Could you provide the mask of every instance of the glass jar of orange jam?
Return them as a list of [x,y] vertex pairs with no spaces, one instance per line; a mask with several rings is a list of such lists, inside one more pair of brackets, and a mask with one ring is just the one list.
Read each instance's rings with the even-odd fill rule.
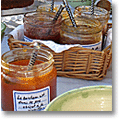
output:
[[24,19],[24,36],[26,36],[28,38],[33,39],[48,40],[53,40],[54,42],[58,42],[60,37],[60,28],[62,20],[62,16],[58,16],[60,17],[56,20],[58,21],[53,22],[53,18],[55,17],[55,13],[51,12],[47,12],[43,11],[41,12],[37,12],[29,13],[25,14]]
[[1,78],[1,99],[2,103],[1,104],[3,111],[40,111],[44,110],[47,105],[52,99],[56,97],[56,75],[57,77],[56,69],[53,64],[54,64],[53,55],[49,52],[45,50],[42,49],[38,50],[38,54],[34,65],[32,69],[32,70],[29,71],[27,70],[29,61],[33,50],[32,48],[18,48],[13,50],[12,50],[2,55],[1,64],[1,69],[2,67],[1,73],[2,71]]
[[93,18],[91,19],[99,20],[102,26],[102,30],[103,28],[102,32],[104,35],[107,31],[107,24],[110,17],[110,15],[108,11],[106,9],[98,7],[94,7],[94,15],[90,15],[92,14],[91,11],[91,6],[79,6],[75,8],[74,12],[74,16],[77,17],[82,17],[80,16],[84,17]]

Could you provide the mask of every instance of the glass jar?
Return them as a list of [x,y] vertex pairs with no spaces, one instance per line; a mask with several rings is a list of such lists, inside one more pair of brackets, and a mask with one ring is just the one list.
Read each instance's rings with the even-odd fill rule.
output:
[[79,17],[81,16],[86,17],[97,20],[99,20],[102,25],[103,31],[102,29],[102,33],[105,34],[107,31],[107,24],[110,16],[108,11],[102,8],[98,7],[94,7],[94,15],[91,15],[91,6],[79,6],[75,8],[74,13],[75,18],[76,16]]
[[56,77],[57,75],[55,67],[53,65],[54,63],[53,56],[51,53],[47,51],[42,49],[38,50],[38,53],[35,64],[32,69],[33,70],[28,71],[28,65],[33,49],[31,48],[17,48],[2,55],[1,64],[2,71],[1,76],[1,97],[2,103],[1,103],[3,111],[39,111],[44,110],[47,105],[52,99],[56,97]]
[[52,40],[56,42],[60,41],[59,40],[60,34],[60,28],[62,20],[62,16],[59,16],[58,20],[54,22],[53,23],[53,19],[55,15],[55,13],[51,12],[36,12],[32,13],[29,13],[25,14],[24,21],[24,35],[29,38],[33,39],[48,40]]
[[77,26],[78,27],[73,27],[72,23],[71,23],[70,19],[65,19],[62,23],[60,34],[61,35],[60,39],[60,43],[63,44],[78,44],[85,45],[85,46],[89,45],[91,46],[93,44],[98,43],[96,44],[101,43],[102,39],[102,27],[99,21],[90,19],[88,18],[81,17],[79,18],[75,18],[75,19]]
[[[51,10],[51,4],[43,4],[39,6],[38,5],[37,11],[43,12],[41,11],[46,11],[50,12]],[[69,16],[65,8],[64,8],[61,14],[62,18],[62,20],[67,19],[65,18],[69,18]],[[58,5],[59,4],[54,4],[53,12],[57,13],[58,9],[59,11],[60,4]]]

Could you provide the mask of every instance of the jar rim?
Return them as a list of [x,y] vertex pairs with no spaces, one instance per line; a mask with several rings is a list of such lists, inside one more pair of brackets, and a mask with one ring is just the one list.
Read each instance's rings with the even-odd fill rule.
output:
[[[37,11],[41,10],[42,11],[47,11],[45,10],[40,9],[43,8],[43,7],[47,9],[48,7],[50,10],[51,6],[51,3],[45,3],[37,7]],[[60,4],[59,6],[59,4],[54,4],[54,7],[57,7],[59,9]],[[57,11],[53,9],[53,13],[54,11],[56,14]],[[63,11],[66,11],[64,8]],[[49,10],[48,12],[50,12]],[[62,14],[62,13],[61,12],[61,14]]]
[[[48,24],[50,26],[56,25],[56,27],[59,23],[60,25],[62,21],[62,17],[61,14],[56,22],[52,22],[53,19],[56,13],[55,12],[43,11],[37,11],[30,13],[26,13],[24,16],[24,20],[23,18],[24,22],[27,21],[31,20],[31,22],[29,22],[29,25],[36,26],[34,25],[39,26],[47,26],[48,28]],[[38,21],[42,24],[37,24],[34,22],[39,22]],[[39,18],[35,21],[34,17],[35,19],[35,17]],[[32,16],[32,19],[28,17]],[[46,19],[41,18],[43,17]],[[46,18],[45,16],[46,14]],[[60,22],[57,22],[58,21]]]
[[[44,70],[45,69],[49,68],[47,67],[49,66],[54,63],[53,57],[52,53],[51,53],[48,51],[41,48],[38,50],[39,52],[42,51],[50,56],[48,56],[48,61],[43,62],[39,64],[34,65],[32,70],[28,71],[27,71],[28,65],[16,65],[12,64],[9,62],[5,61],[7,57],[7,54],[9,58],[10,54],[9,56],[10,52],[11,54],[16,52],[20,50],[24,53],[29,51],[29,50],[33,51],[35,49],[31,48],[25,47],[27,48],[17,48],[10,51],[8,51],[2,55],[1,60],[1,67],[8,69],[11,67],[15,68],[19,68],[19,70],[24,72],[24,71],[23,70],[23,69],[27,70],[25,72],[27,72],[33,71],[35,68],[40,68],[41,66],[45,66]],[[23,56],[21,55],[23,54],[19,53],[18,53],[20,57],[20,55]],[[14,56],[18,57],[17,56],[17,55],[14,54]],[[45,55],[44,57],[46,57]],[[47,64],[48,66],[46,66]]]
[[80,23],[80,21],[84,21],[84,24],[80,24],[83,26],[84,25],[86,25],[86,28],[82,28],[82,27],[78,25],[76,26],[78,27],[73,27],[71,23],[71,25],[69,24],[65,24],[69,21],[70,21],[68,17],[67,19],[63,20],[61,29],[64,31],[65,31],[75,34],[92,34],[97,33],[102,31],[102,25],[101,24],[98,20],[94,20],[90,18],[82,17],[75,17],[76,25],[78,21]]
[[[98,14],[100,15],[96,14],[97,15],[99,15],[97,16],[102,15],[104,16],[110,13],[105,9],[100,7],[96,7],[95,5],[94,9],[94,13],[95,12],[99,10],[100,13],[101,11],[101,14]],[[81,11],[82,10],[84,11],[85,10],[90,11],[91,10],[91,6],[79,6],[75,7],[75,10],[79,9],[79,7]],[[74,11],[74,12],[75,12],[76,11]],[[104,13],[105,14],[103,14],[103,13]],[[79,12],[80,12],[80,11],[79,11]]]
[[[109,12],[105,9],[100,7],[96,7],[95,5],[94,10],[94,16],[92,16],[96,19],[100,19],[102,21],[103,20],[104,22],[104,18],[109,18]],[[77,12],[79,16],[80,12],[81,13],[85,16],[86,15],[87,17],[91,17],[91,6],[77,6],[74,11],[74,16]],[[87,13],[85,12],[89,12],[89,14],[85,14]],[[80,10],[79,11],[79,9],[80,9]]]

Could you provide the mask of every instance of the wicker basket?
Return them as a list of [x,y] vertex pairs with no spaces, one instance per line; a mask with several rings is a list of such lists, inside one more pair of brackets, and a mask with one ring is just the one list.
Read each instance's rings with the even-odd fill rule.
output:
[[[80,47],[74,47],[60,53],[56,53],[46,46],[42,44],[41,47],[49,51],[53,54],[55,62],[56,63],[54,63],[57,70],[57,75],[60,76],[68,77],[73,78],[77,78],[89,80],[102,80],[105,75],[106,77],[107,70],[111,63],[112,59],[112,44],[107,47],[102,51],[100,51],[92,50]],[[15,38],[11,37],[8,40],[8,45],[9,43],[10,50],[17,48],[22,48],[27,46],[31,47],[32,45],[32,43],[30,42],[26,42],[14,39]],[[112,24],[108,24],[108,29],[112,27]]]

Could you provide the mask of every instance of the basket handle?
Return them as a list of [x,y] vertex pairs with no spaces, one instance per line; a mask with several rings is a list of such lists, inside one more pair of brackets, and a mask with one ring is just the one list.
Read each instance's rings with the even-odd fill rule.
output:
[[31,42],[20,41],[16,39],[12,38],[14,37],[12,35],[11,38],[10,36],[8,40],[8,44],[10,48],[10,50],[11,50],[15,48],[16,48],[16,46],[21,48],[25,47],[22,45],[25,45],[30,46],[31,44]]
[[103,52],[105,53],[109,48],[110,50],[109,54],[112,54],[112,41],[111,44],[104,49]]

